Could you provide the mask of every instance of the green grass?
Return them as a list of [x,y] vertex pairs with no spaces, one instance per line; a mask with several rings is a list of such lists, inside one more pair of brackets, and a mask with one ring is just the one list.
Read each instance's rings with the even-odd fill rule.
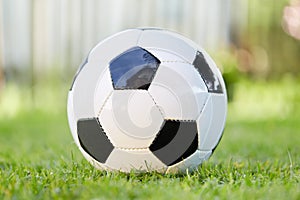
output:
[[[81,155],[74,144],[68,128],[65,110],[63,105],[59,111],[48,111],[52,109],[28,108],[12,112],[5,108],[0,117],[0,199],[300,199],[300,115],[298,102],[299,83],[294,86],[294,92],[288,87],[291,83],[271,84],[265,88],[265,83],[258,83],[255,87],[249,88],[249,83],[244,83],[237,88],[236,102],[230,105],[228,119],[223,139],[212,157],[195,172],[175,175],[164,175],[156,173],[134,174],[113,173],[95,170]],[[283,99],[289,101],[291,108],[284,108],[283,101],[275,98],[268,102],[279,110],[269,110],[271,114],[263,115],[273,106],[265,107],[266,102],[262,100],[255,109],[266,109],[252,118],[253,110],[249,108],[240,109],[258,96],[262,90],[266,99],[274,92],[278,90],[282,91]],[[280,108],[288,110],[281,115]],[[65,95],[58,99],[65,102]],[[247,88],[247,93],[242,92]],[[256,106],[253,102],[250,106]]]

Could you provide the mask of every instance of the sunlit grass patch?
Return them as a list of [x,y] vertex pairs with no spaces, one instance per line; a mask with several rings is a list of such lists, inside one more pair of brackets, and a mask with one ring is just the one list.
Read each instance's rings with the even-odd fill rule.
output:
[[243,80],[235,85],[235,93],[234,100],[231,104],[229,108],[229,119],[235,119],[233,120],[242,119],[254,120],[274,118],[281,119],[289,118],[293,115],[298,115],[300,112],[300,82],[293,79],[288,78],[278,81],[257,81]]
[[[229,105],[229,114],[223,138],[212,157],[195,171],[176,175],[153,173],[137,174],[133,173],[129,174],[113,172],[99,171],[92,167],[82,156],[74,143],[68,127],[66,108],[67,87],[44,86],[35,90],[35,100],[40,103],[32,103],[30,88],[21,91],[15,86],[10,86],[3,92],[6,96],[1,99],[0,126],[0,199],[300,199],[300,132],[298,94],[299,83],[284,82],[280,84],[275,82],[263,83],[242,82],[237,86],[236,95],[236,102]],[[285,107],[285,102],[290,103],[282,116],[280,110]],[[14,112],[9,111],[10,106],[16,106]],[[277,97],[273,96],[273,92],[283,94]],[[252,111],[251,106],[257,106]],[[271,108],[278,107],[275,111]],[[268,115],[263,114],[270,111]]]

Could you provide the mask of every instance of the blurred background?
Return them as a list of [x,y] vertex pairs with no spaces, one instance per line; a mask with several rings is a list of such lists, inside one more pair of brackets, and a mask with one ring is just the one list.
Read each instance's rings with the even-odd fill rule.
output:
[[65,114],[66,102],[68,90],[77,69],[88,53],[99,41],[121,30],[138,27],[159,27],[169,29],[180,33],[193,40],[209,52],[220,68],[227,84],[230,103],[229,108],[229,120],[276,118],[282,119],[293,116],[299,116],[300,92],[300,0],[209,0],[191,0],[187,1],[179,0],[75,0],[0,0],[0,118],[11,118],[20,112],[35,109],[51,112]]

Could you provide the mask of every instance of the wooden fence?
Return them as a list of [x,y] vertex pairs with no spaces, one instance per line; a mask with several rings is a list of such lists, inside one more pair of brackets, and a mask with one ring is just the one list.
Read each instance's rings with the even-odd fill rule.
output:
[[59,72],[64,73],[70,70],[74,72],[89,51],[97,42],[114,33],[127,28],[140,27],[161,27],[173,30],[182,34],[190,38],[205,48],[214,51],[221,47],[229,45],[230,41],[230,33],[233,23],[241,23],[241,20],[237,22],[236,19],[242,19],[245,15],[245,5],[237,0],[156,0],[0,0],[0,68],[3,67],[6,73],[7,79],[12,79],[22,73],[29,77],[27,80],[37,77],[53,68],[58,69]]

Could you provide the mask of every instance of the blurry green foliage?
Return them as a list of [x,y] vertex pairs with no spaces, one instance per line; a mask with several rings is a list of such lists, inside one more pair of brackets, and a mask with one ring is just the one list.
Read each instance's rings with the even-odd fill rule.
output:
[[[292,37],[285,32],[283,28],[283,16],[284,8],[293,4],[288,0],[249,0],[246,2],[247,20],[243,27],[236,28],[232,26],[232,46],[228,48],[215,52],[214,58],[221,69],[226,84],[229,101],[232,101],[236,91],[236,85],[242,80],[248,79],[252,81],[259,81],[260,83],[266,80],[280,80],[284,79],[288,76],[291,79],[298,79],[300,72],[300,41]],[[269,84],[269,82],[264,82],[264,84]],[[280,83],[285,82],[287,81],[280,81]],[[293,0],[300,2],[300,0]]]
[[238,70],[238,62],[235,54],[233,51],[223,50],[219,50],[217,54],[213,56],[216,61],[217,66],[219,67],[222,73],[225,83],[227,91],[228,100],[230,103],[233,99],[235,87],[236,84],[241,77],[242,75]]
[[272,78],[281,78],[283,74],[291,74],[294,76],[300,75],[300,41],[293,38],[284,32],[282,25],[283,8],[291,3],[287,0],[248,0],[248,22],[242,34],[236,42],[237,48],[243,50],[243,54],[238,54],[239,64],[239,69],[247,74],[251,77]]

